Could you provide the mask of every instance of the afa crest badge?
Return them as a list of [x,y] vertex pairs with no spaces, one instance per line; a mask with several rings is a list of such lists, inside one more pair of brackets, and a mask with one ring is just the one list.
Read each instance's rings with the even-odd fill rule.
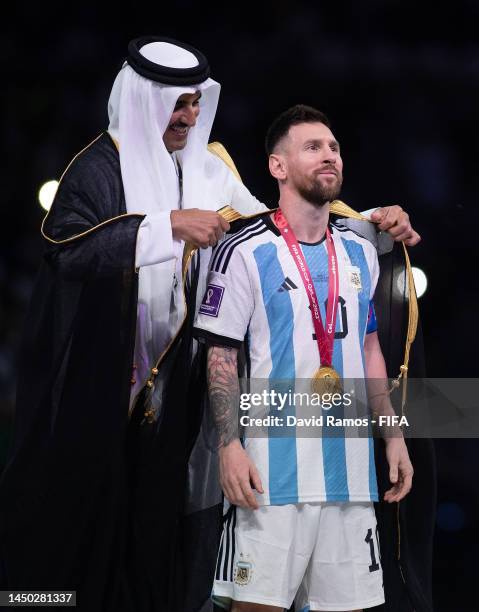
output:
[[248,562],[249,561],[238,560],[235,565],[234,578],[234,582],[239,585],[247,585],[251,581],[252,575],[252,563]]
[[358,291],[362,291],[361,275],[359,267],[355,266],[349,266],[347,271],[349,278],[350,286]]

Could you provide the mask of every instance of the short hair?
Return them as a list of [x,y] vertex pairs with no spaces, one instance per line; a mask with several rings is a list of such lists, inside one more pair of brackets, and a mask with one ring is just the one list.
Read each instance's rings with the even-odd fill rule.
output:
[[271,124],[267,132],[265,140],[265,148],[268,156],[272,154],[278,144],[288,133],[291,127],[303,123],[322,123],[331,129],[330,121],[324,113],[312,107],[301,104],[297,104],[280,114]]

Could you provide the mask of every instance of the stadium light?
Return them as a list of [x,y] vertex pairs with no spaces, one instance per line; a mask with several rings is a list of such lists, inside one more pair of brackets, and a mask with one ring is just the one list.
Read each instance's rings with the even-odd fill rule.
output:
[[416,267],[412,267],[412,269],[416,290],[418,299],[425,293],[428,283],[426,274],[421,269]]
[[44,183],[39,190],[38,195],[38,199],[40,204],[45,211],[49,211],[56,193],[59,184],[57,180],[51,180]]

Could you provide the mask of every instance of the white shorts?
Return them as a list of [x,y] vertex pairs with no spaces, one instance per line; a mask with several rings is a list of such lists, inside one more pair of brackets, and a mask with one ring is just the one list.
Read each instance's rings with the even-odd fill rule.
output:
[[372,607],[384,603],[384,595],[375,512],[372,503],[319,502],[273,506],[262,506],[257,511],[232,506],[226,514],[218,557],[212,597],[217,604],[226,609],[230,608],[231,600],[270,605],[289,609],[294,600],[296,610],[347,611]]

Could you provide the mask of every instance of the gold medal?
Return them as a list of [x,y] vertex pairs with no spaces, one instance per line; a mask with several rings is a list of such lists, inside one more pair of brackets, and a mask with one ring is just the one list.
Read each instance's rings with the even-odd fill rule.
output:
[[312,378],[311,383],[312,392],[321,395],[327,393],[331,394],[336,393],[342,393],[341,379],[337,371],[332,366],[322,366],[317,369]]
[[[294,260],[308,296],[312,318],[319,354],[319,362],[331,364],[333,354],[339,291],[339,282],[338,265],[334,241],[328,226],[326,228],[326,243],[328,255],[328,296],[326,310],[326,324],[323,326],[316,290],[307,264],[302,253],[300,245],[280,208],[274,214],[274,222],[283,237]],[[340,376],[331,365],[324,365],[317,369],[311,380],[311,391],[320,395],[325,394],[343,393]]]

